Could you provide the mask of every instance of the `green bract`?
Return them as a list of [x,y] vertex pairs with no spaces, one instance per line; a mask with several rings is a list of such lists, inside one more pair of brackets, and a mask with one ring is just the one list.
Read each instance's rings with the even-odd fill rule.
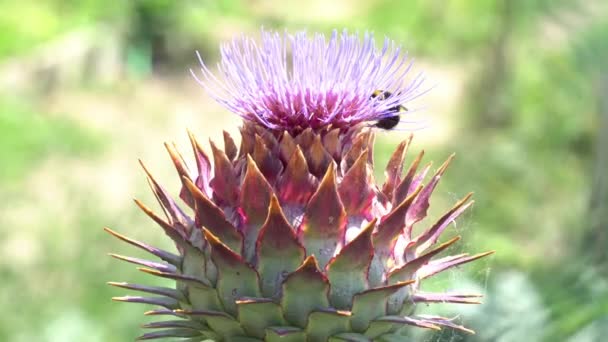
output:
[[130,239],[108,229],[111,234],[154,255],[159,262],[114,255],[119,259],[143,266],[142,271],[176,281],[175,289],[122,283],[110,283],[116,286],[147,293],[145,297],[131,296],[114,298],[120,301],[151,304],[160,307],[145,314],[171,317],[143,327],[154,330],[143,335],[139,339],[178,337],[185,341],[400,341],[401,332],[408,326],[435,329],[443,326],[470,331],[447,318],[414,315],[415,304],[437,302],[476,303],[479,296],[455,293],[429,293],[420,291],[420,284],[426,277],[490,254],[437,256],[460,238],[438,244],[439,236],[471,203],[469,194],[418,236],[412,234],[412,227],[426,216],[430,196],[447,167],[451,158],[423,185],[431,164],[419,169],[422,153],[415,158],[406,173],[402,174],[405,154],[412,137],[399,144],[388,163],[385,183],[379,188],[373,180],[373,132],[365,125],[342,128],[305,129],[298,132],[276,130],[246,121],[241,130],[240,149],[226,133],[223,150],[212,144],[212,159],[207,156],[195,138],[191,136],[197,171],[189,171],[180,154],[170,145],[166,145],[183,185],[180,196],[186,206],[182,209],[146,170],[152,189],[165,213],[161,218],[137,200],[138,205],[154,220],[175,243],[178,253],[170,253]]

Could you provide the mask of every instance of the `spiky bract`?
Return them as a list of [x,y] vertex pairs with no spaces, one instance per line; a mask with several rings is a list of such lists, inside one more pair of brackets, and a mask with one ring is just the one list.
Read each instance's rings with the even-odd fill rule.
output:
[[184,212],[147,171],[151,186],[166,216],[158,216],[141,203],[136,202],[165,232],[176,244],[178,255],[127,238],[110,230],[113,235],[160,258],[159,262],[113,255],[120,259],[143,266],[142,271],[176,281],[174,289],[121,283],[111,284],[148,293],[154,296],[119,297],[115,300],[152,304],[161,307],[146,314],[175,316],[171,320],[144,325],[159,330],[142,335],[141,339],[181,337],[188,341],[360,341],[397,340],[406,325],[434,329],[444,326],[470,331],[451,320],[442,317],[413,315],[416,304],[437,302],[476,303],[479,296],[455,293],[427,293],[420,290],[421,281],[449,268],[477,259],[489,253],[436,257],[459,238],[440,243],[438,239],[447,226],[472,204],[467,195],[433,224],[419,234],[413,234],[413,226],[426,216],[430,196],[447,167],[451,157],[422,185],[431,166],[419,167],[423,153],[418,155],[403,176],[404,156],[412,137],[398,145],[386,168],[386,180],[380,188],[373,181],[372,132],[360,126],[314,129],[309,128],[295,135],[246,121],[241,131],[240,149],[228,134],[224,134],[224,150],[211,143],[212,159],[207,156],[197,141],[191,136],[197,170],[191,173],[173,145],[166,145],[183,184],[180,196],[187,207]]

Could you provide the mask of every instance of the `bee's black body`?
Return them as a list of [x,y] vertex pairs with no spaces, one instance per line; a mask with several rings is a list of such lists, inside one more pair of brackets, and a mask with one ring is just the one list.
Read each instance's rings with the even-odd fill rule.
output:
[[400,116],[398,115],[394,115],[396,116],[391,116],[384,118],[381,119],[376,122],[374,126],[382,129],[389,130],[397,126],[400,121]]
[[[407,108],[401,105],[397,105],[388,109],[387,113],[394,114],[394,115],[385,117],[381,119],[376,122],[375,127],[383,129],[389,130],[393,128],[399,124],[400,120],[400,113],[407,111]],[[376,90],[371,96],[372,99],[377,97],[381,100],[385,100],[393,94],[388,91]]]

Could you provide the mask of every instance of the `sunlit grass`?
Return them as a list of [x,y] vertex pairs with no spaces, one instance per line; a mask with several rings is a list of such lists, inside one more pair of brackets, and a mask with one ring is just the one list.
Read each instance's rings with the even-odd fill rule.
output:
[[34,107],[15,99],[0,99],[0,153],[3,162],[0,171],[0,185],[7,185],[25,177],[48,157],[62,157],[70,156],[78,158],[89,157],[101,150],[102,146],[101,136],[94,132],[90,132],[64,117],[41,112]]

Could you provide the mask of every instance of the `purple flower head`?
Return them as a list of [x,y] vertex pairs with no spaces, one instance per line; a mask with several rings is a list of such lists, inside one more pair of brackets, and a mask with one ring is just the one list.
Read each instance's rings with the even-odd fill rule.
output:
[[[331,125],[335,127],[348,127],[365,122],[371,122],[396,115],[394,108],[404,105],[426,91],[421,87],[424,80],[421,74],[406,82],[412,63],[404,52],[391,40],[385,39],[382,49],[376,49],[373,34],[366,32],[361,40],[358,34],[350,34],[345,30],[340,34],[334,31],[328,41],[322,33],[309,37],[304,31],[294,34],[262,31],[261,43],[251,38],[243,36],[221,46],[221,60],[217,66],[217,76],[213,74],[198,55],[201,66],[202,78],[191,71],[196,80],[206,89],[215,100],[243,118],[265,126],[270,129],[296,131],[311,127],[314,131]],[[388,91],[393,95],[386,98],[370,96],[377,90]]]

